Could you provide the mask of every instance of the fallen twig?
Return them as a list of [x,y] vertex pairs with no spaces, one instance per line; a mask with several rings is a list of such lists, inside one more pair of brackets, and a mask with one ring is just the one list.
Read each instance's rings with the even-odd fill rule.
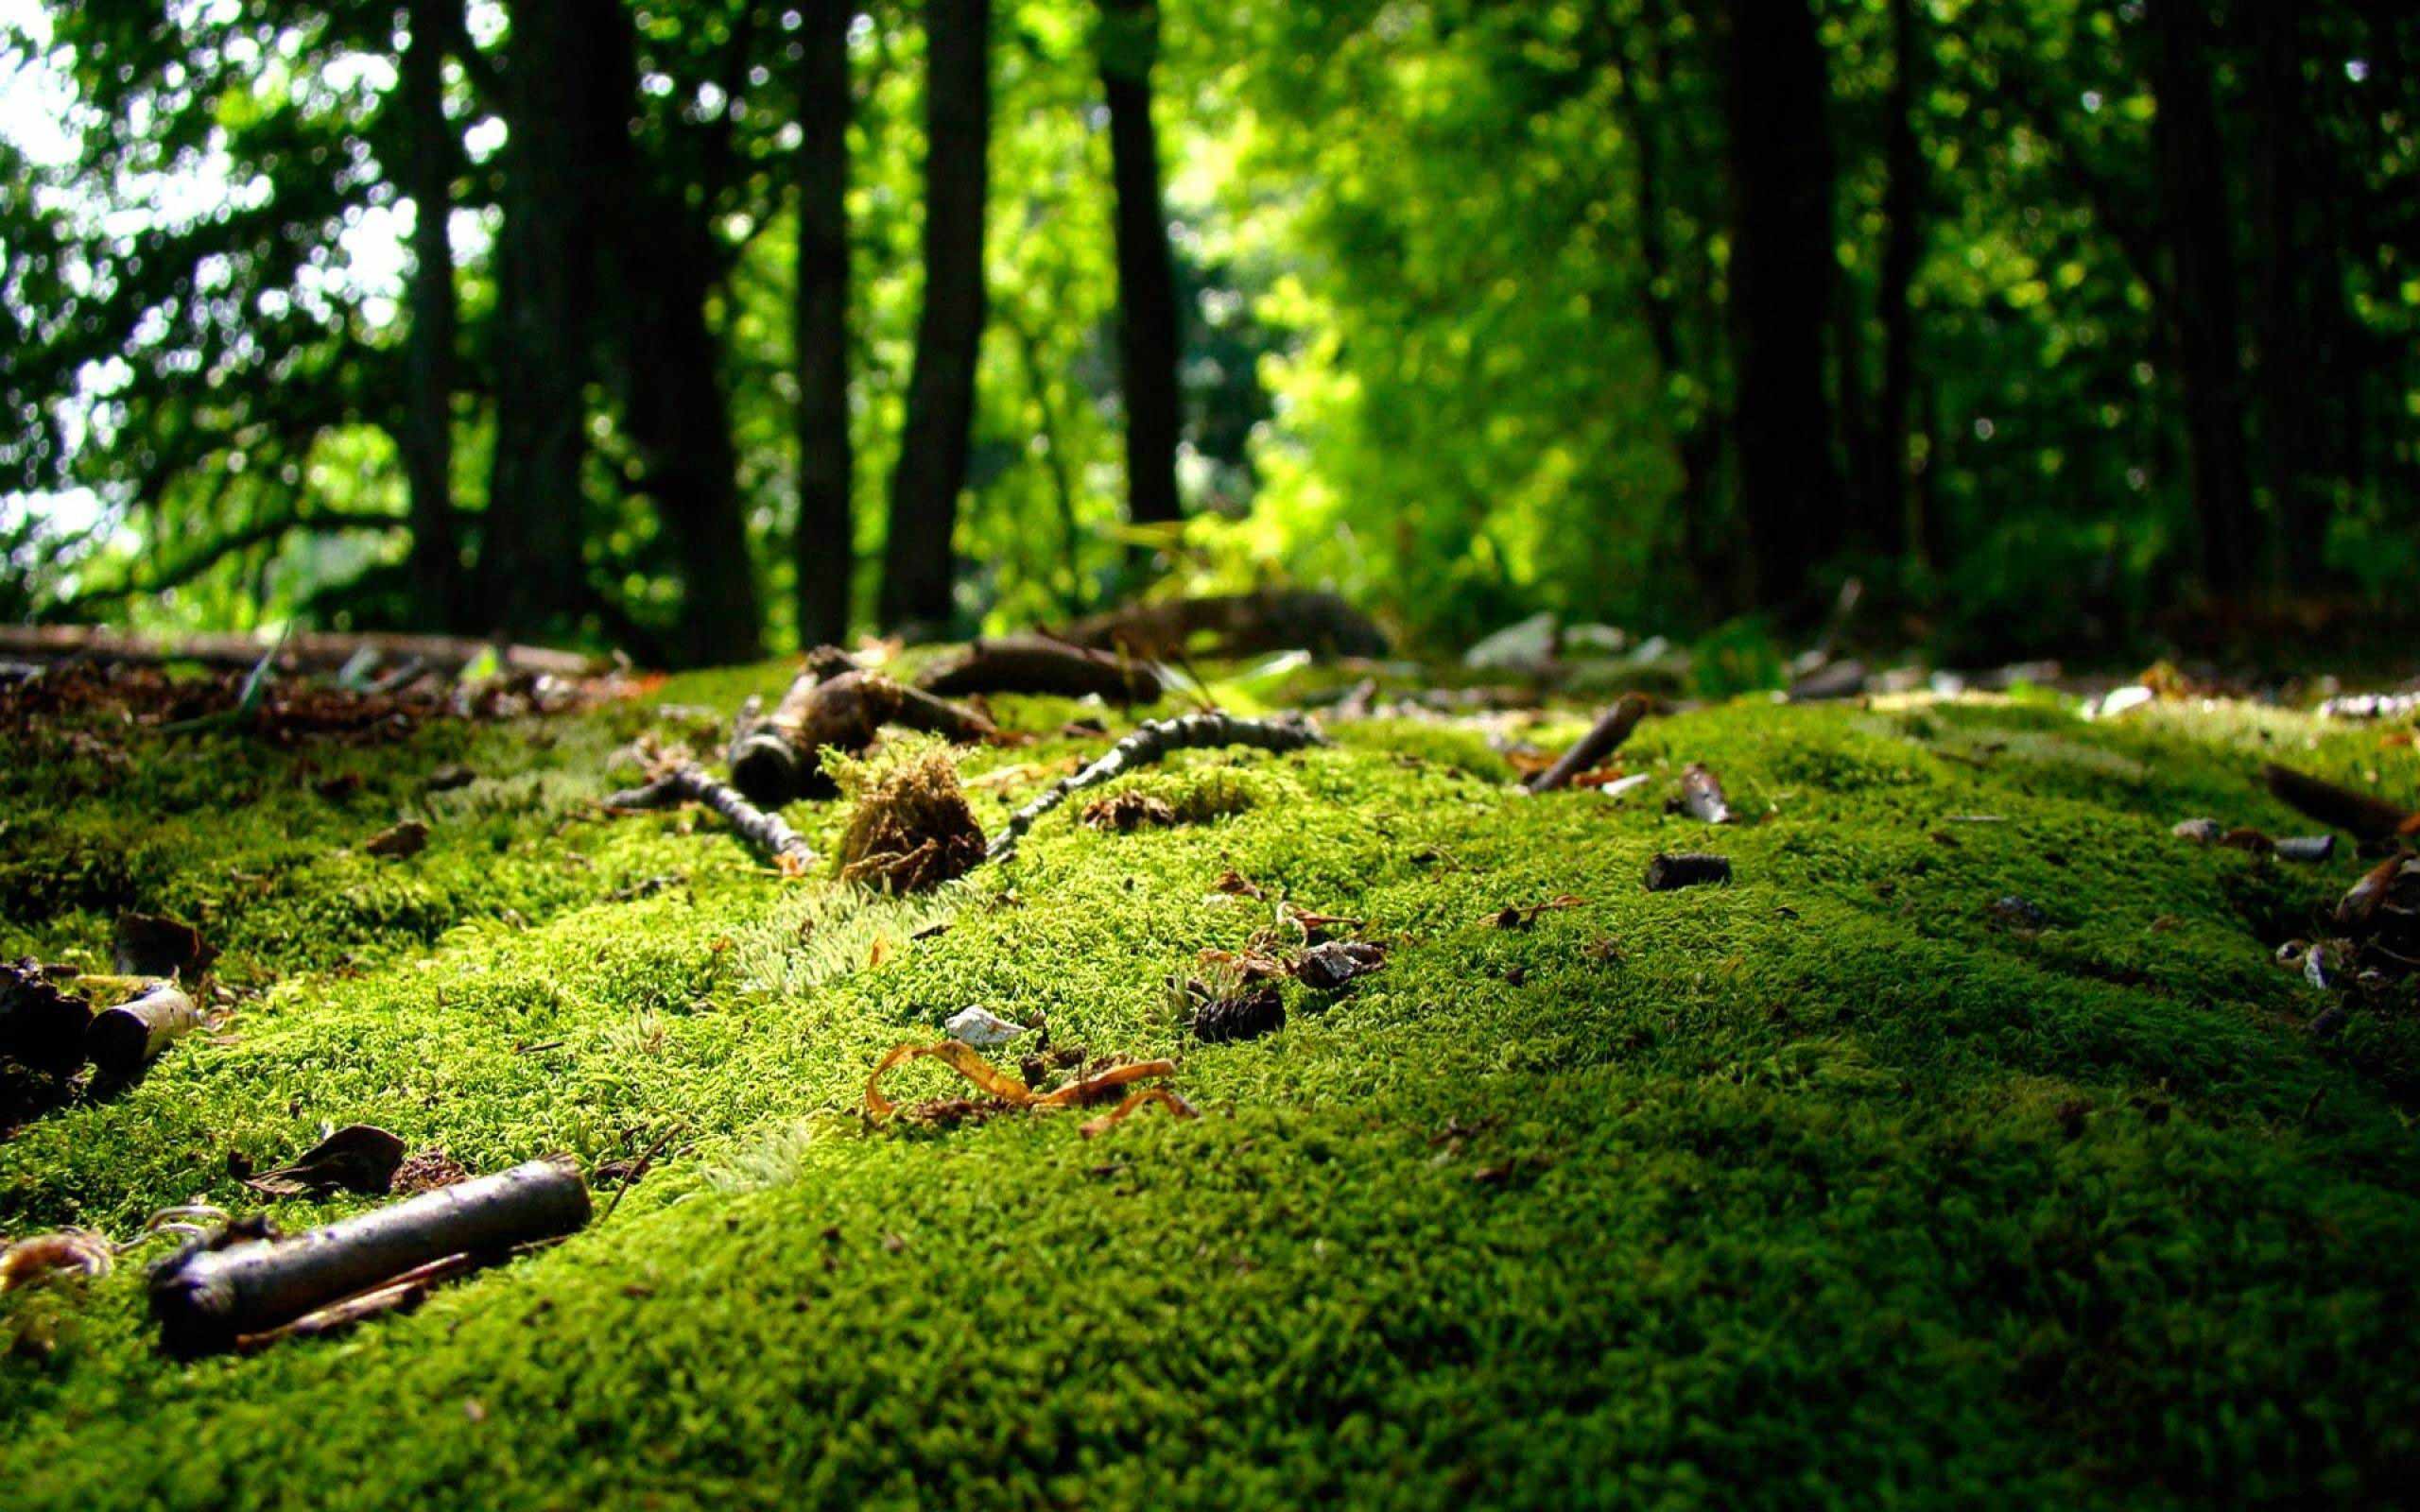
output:
[[1726,856],[1703,853],[1658,853],[1651,858],[1646,869],[1645,885],[1649,891],[1673,890],[1704,884],[1728,883],[1732,880],[1732,864]]
[[590,1197],[575,1162],[562,1155],[526,1163],[497,1175],[457,1183],[285,1240],[255,1240],[220,1247],[191,1245],[154,1269],[149,1289],[151,1310],[170,1352],[186,1357],[236,1347],[246,1336],[269,1334],[334,1304],[382,1291],[424,1268],[458,1256],[492,1258],[523,1245],[562,1237],[585,1226],[591,1214]]
[[641,787],[615,793],[605,799],[606,808],[625,810],[664,809],[694,800],[720,814],[751,844],[767,855],[786,875],[803,875],[816,858],[809,845],[777,815],[762,812],[732,787],[712,777],[693,761],[676,762]]
[[1159,761],[1176,750],[1242,746],[1281,752],[1327,744],[1324,736],[1308,724],[1287,719],[1260,720],[1218,713],[1198,713],[1146,723],[1113,746],[1109,751],[1089,765],[1057,782],[1013,815],[991,843],[986,859],[996,862],[1012,855],[1019,840],[1031,825],[1077,793],[1107,782],[1139,766]]
[[1115,704],[1157,702],[1164,691],[1159,672],[1148,662],[1036,636],[1013,636],[974,643],[966,651],[930,669],[919,679],[919,686],[929,694],[951,697],[991,693],[1058,695],[1070,697],[1096,696]]
[[896,1065],[916,1058],[936,1058],[990,1096],[1012,1107],[1039,1111],[1089,1105],[1133,1082],[1172,1075],[1177,1068],[1173,1060],[1156,1059],[1117,1065],[1076,1080],[1048,1093],[1036,1093],[1022,1081],[1004,1073],[965,1042],[946,1038],[931,1044],[901,1043],[886,1054],[870,1074],[864,1099],[865,1114],[879,1123],[898,1112],[898,1106],[883,1096],[878,1087],[885,1074]]
[[2411,815],[2390,803],[2330,782],[2275,764],[2263,766],[2263,781],[2273,795],[2308,816],[2345,831],[2365,841],[2381,840],[2400,833],[2420,833],[2420,815]]
[[820,766],[820,751],[826,746],[856,753],[872,746],[883,725],[896,725],[933,733],[959,744],[996,738],[998,730],[979,714],[876,673],[854,669],[829,672],[836,662],[819,657],[800,674],[769,716],[741,719],[728,752],[733,784],[752,802],[775,807],[800,797],[830,793],[835,785]]
[[1529,779],[1525,784],[1530,793],[1553,792],[1569,784],[1576,776],[1596,766],[1624,742],[1648,711],[1648,700],[1638,694],[1629,694],[1620,698],[1551,766]]

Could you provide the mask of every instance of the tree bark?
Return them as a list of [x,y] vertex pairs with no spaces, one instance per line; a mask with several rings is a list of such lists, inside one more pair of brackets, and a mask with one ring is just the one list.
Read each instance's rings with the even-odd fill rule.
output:
[[1100,69],[1108,107],[1119,289],[1119,330],[1130,520],[1136,524],[1174,522],[1183,516],[1175,471],[1181,427],[1178,376],[1179,321],[1152,108],[1150,73],[1157,57],[1159,18],[1155,0],[1101,0]]
[[923,236],[925,284],[899,462],[893,473],[879,617],[885,627],[943,626],[951,615],[954,534],[959,495],[964,486],[974,410],[977,363],[985,317],[983,261],[991,102],[988,69],[989,0],[927,0],[926,209]]
[[1893,76],[1887,105],[1885,215],[1887,225],[1876,301],[1883,329],[1882,380],[1876,405],[1871,485],[1878,491],[1868,505],[1886,524],[1899,555],[1922,562],[1926,558],[1927,531],[1909,475],[1910,411],[1914,379],[1914,311],[1910,297],[1922,248],[1919,215],[1924,191],[1925,167],[1916,125],[1920,73],[1928,42],[1919,33],[1914,0],[1891,0]]
[[2329,145],[2310,125],[2310,103],[2303,74],[2305,47],[2299,15],[2291,7],[2251,7],[2257,55],[2251,77],[2258,126],[2252,135],[2252,218],[2258,239],[2257,371],[2265,472],[2277,543],[2273,563],[2281,587],[2308,589],[2321,576],[2329,504],[2320,474],[2318,407],[2321,365],[2314,356],[2321,321],[2308,269],[2337,266],[2329,249],[2312,246],[2307,232],[2314,175],[2325,183]]
[[800,75],[799,222],[793,337],[800,402],[797,415],[798,511],[793,545],[799,644],[841,644],[849,629],[854,555],[854,458],[850,427],[847,320],[851,269],[846,203],[852,100],[847,37],[856,8],[842,0],[812,0],[806,5]]
[[508,628],[527,634],[559,628],[577,619],[587,598],[583,562],[586,389],[593,373],[592,327],[596,246],[585,138],[594,112],[596,14],[617,0],[518,0],[511,9],[504,225],[499,247],[499,312],[496,434],[481,559],[485,611]]
[[1833,302],[1833,164],[1824,117],[1828,90],[1824,51],[1807,0],[1772,0],[1754,6],[1733,0],[1724,42],[1734,217],[1729,280],[1729,331],[1735,388],[1732,420],[1742,515],[1749,529],[1754,599],[1793,620],[1812,617],[1822,607],[1813,570],[1841,543],[1842,509],[1830,445],[1830,409],[1824,384],[1824,329]]
[[409,500],[411,585],[422,614],[441,630],[463,627],[460,550],[454,528],[451,478],[453,458],[451,410],[458,313],[449,233],[457,145],[444,114],[442,64],[449,27],[440,13],[457,0],[409,0],[409,39],[400,60],[400,100],[410,123],[406,186],[415,207],[408,298],[406,415],[403,449]]
[[2158,105],[2152,131],[2160,168],[2161,208],[2172,275],[2192,493],[2205,585],[2221,595],[2238,594],[2252,585],[2256,533],[2243,427],[2238,298],[2225,167],[2210,89],[2210,23],[2202,0],[2150,0],[2153,84]]

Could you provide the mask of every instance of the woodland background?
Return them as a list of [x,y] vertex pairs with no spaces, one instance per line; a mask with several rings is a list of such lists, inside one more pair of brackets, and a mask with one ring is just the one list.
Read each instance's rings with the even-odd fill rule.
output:
[[2386,0],[2296,5],[2196,0],[929,0],[922,6],[786,0],[408,0],[404,4],[91,0],[15,10],[0,46],[0,620],[112,619],[152,627],[419,627],[619,645],[647,662],[722,662],[874,629],[942,635],[1062,620],[1125,596],[1290,582],[1338,587],[1422,646],[1454,646],[1535,610],[1683,636],[1756,635],[1806,623],[1855,575],[1898,633],[1948,660],[2106,649],[2217,627],[2308,635],[2393,614],[2416,568],[2414,414],[2420,414],[2420,10]]

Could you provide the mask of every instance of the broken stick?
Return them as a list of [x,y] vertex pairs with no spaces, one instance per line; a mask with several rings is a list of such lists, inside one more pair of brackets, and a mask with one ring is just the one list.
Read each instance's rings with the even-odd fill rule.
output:
[[828,795],[837,788],[821,768],[819,751],[828,746],[854,752],[869,748],[885,724],[931,732],[957,744],[994,739],[998,732],[988,719],[919,689],[908,687],[877,673],[851,669],[825,675],[833,662],[819,657],[794,680],[769,716],[741,722],[728,754],[735,786],[753,803],[775,807],[801,797]]
[[1649,862],[1645,875],[1645,887],[1651,891],[1664,891],[1714,883],[1728,884],[1732,879],[1732,864],[1726,856],[1704,853],[1657,853]]
[[2311,818],[2345,831],[2365,841],[2381,840],[2398,833],[2420,830],[2420,816],[2412,816],[2384,800],[2274,763],[2263,765],[2263,781],[2274,796]]
[[1019,840],[1031,825],[1077,793],[1110,782],[1139,766],[1160,761],[1176,750],[1244,746],[1279,753],[1328,743],[1310,724],[1291,719],[1259,720],[1212,713],[1179,716],[1147,723],[1115,744],[1109,751],[1089,765],[1056,783],[1013,815],[991,843],[986,860],[997,862],[1011,856]]
[[112,1076],[127,1076],[158,1057],[170,1043],[200,1025],[202,1012],[193,997],[174,981],[159,981],[128,1001],[93,1016],[85,1040],[88,1054],[99,1072]]
[[526,1163],[497,1175],[460,1182],[287,1239],[252,1241],[222,1248],[191,1246],[156,1267],[149,1285],[150,1305],[169,1352],[187,1357],[234,1348],[245,1336],[263,1334],[363,1293],[385,1290],[408,1274],[455,1256],[495,1258],[519,1246],[562,1237],[583,1228],[592,1213],[588,1191],[576,1163],[565,1155]]
[[1623,743],[1648,711],[1647,698],[1637,694],[1629,694],[1620,698],[1551,766],[1529,779],[1525,784],[1530,793],[1545,793],[1567,786],[1579,774],[1591,769]]
[[666,769],[642,787],[614,793],[603,800],[610,809],[641,810],[671,808],[689,801],[699,802],[721,815],[749,843],[766,854],[778,868],[791,875],[804,872],[816,858],[806,842],[777,815],[759,810],[733,787],[712,777],[693,761],[681,761]]
[[1151,703],[1163,696],[1163,680],[1150,663],[1035,636],[1014,636],[974,643],[965,652],[930,669],[918,680],[925,693],[951,697],[992,693],[1054,695],[1080,698],[1091,695],[1117,704]]

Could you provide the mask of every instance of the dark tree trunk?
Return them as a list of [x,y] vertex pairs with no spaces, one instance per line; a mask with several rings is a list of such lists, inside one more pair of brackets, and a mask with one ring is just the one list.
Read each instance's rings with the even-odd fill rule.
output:
[[1115,240],[1119,284],[1119,327],[1130,519],[1138,524],[1181,519],[1176,470],[1180,428],[1178,313],[1153,120],[1150,72],[1159,50],[1156,0],[1101,0],[1100,70],[1108,107],[1115,206]]
[[606,231],[623,426],[643,465],[643,483],[672,548],[683,585],[683,609],[671,651],[689,664],[745,662],[763,655],[761,607],[736,481],[737,463],[717,335],[708,323],[707,307],[722,265],[711,229],[712,174],[704,175],[701,193],[643,160],[631,128],[639,85],[636,32],[620,0],[595,0],[590,43],[599,59],[599,87],[589,98],[589,180],[595,193],[591,212]]
[[1841,545],[1842,511],[1829,439],[1831,427],[1824,380],[1824,330],[1833,302],[1833,163],[1826,132],[1826,64],[1807,0],[1734,0],[1724,41],[1734,214],[1728,319],[1734,380],[1733,430],[1742,517],[1749,532],[1754,600],[1790,618],[1810,618],[1822,608],[1814,570]]
[[798,412],[798,513],[793,544],[800,645],[842,644],[849,629],[854,554],[853,488],[854,468],[849,412],[848,322],[850,255],[846,204],[852,101],[847,36],[856,8],[844,0],[809,0],[801,44],[798,280],[794,317],[794,357],[801,395]]
[[2199,530],[2203,576],[2212,592],[2238,595],[2252,584],[2256,535],[2243,428],[2238,301],[2225,169],[2210,89],[2209,21],[2202,0],[2151,0],[2152,74],[2157,105],[2153,134],[2159,163],[2163,217],[2170,260],[2193,500]]
[[401,102],[409,120],[410,146],[405,172],[415,208],[407,336],[407,408],[403,451],[408,490],[411,534],[409,575],[419,612],[439,629],[462,628],[461,563],[453,523],[451,412],[458,318],[457,292],[448,232],[457,146],[443,112],[443,40],[453,32],[439,12],[457,0],[409,0],[409,40],[400,60]]
[[2325,180],[2328,145],[2310,129],[2308,94],[2302,76],[2305,52],[2298,15],[2290,7],[2252,7],[2257,55],[2252,75],[2258,126],[2253,135],[2253,220],[2259,237],[2258,380],[2266,478],[2278,539],[2274,565],[2288,587],[2309,587],[2323,571],[2322,549],[2330,507],[2321,481],[2316,398],[2322,382],[2313,351],[2319,320],[2308,270],[2336,267],[2331,249],[2311,246],[2307,229],[2313,176]]
[[966,475],[978,352],[985,316],[983,260],[990,107],[988,65],[989,0],[926,0],[927,85],[926,211],[923,235],[925,284],[899,462],[893,473],[879,618],[885,627],[944,625],[952,607],[952,542],[959,497]]
[[1889,537],[1902,555],[1924,560],[1927,527],[1918,511],[1918,496],[1909,481],[1909,427],[1913,381],[1914,310],[1910,297],[1923,247],[1919,220],[1926,174],[1915,120],[1921,67],[1928,41],[1918,33],[1914,0],[1891,0],[1894,72],[1887,107],[1885,214],[1887,225],[1876,300],[1883,331],[1882,380],[1876,408],[1871,485],[1879,490],[1868,505],[1888,525]]
[[485,616],[524,636],[559,631],[580,614],[588,595],[582,560],[585,391],[593,372],[592,328],[596,244],[585,139],[596,80],[595,10],[614,0],[518,0],[511,9],[504,222],[500,243],[496,434],[481,561]]

